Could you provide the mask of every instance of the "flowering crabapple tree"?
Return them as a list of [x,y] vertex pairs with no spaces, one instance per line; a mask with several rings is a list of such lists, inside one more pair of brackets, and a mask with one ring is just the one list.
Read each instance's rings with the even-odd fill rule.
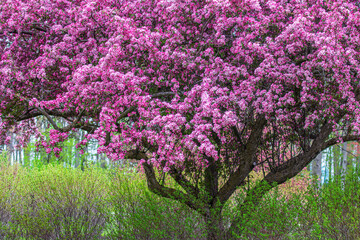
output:
[[[206,222],[208,239],[230,238],[241,230],[241,222],[250,206],[256,207],[264,195],[276,184],[280,184],[295,176],[323,150],[339,142],[359,140],[360,118],[359,60],[360,56],[360,14],[357,2],[337,0],[91,0],[0,0],[0,87],[1,141],[7,142],[6,132],[10,129],[16,132],[21,143],[26,144],[30,136],[36,136],[47,152],[60,153],[62,143],[77,129],[87,131],[86,138],[79,143],[79,147],[86,146],[88,139],[98,139],[99,145],[98,152],[106,153],[110,159],[137,159],[145,172],[149,189],[158,195],[180,201],[201,214]],[[259,168],[268,167],[262,180],[247,191],[247,195],[238,207],[241,214],[225,227],[221,215],[224,205],[238,188],[244,185],[255,166]],[[43,141],[34,121],[39,116],[44,116],[52,127],[49,141]],[[166,184],[165,176],[171,176],[180,187],[175,189]],[[58,125],[58,118],[66,120],[67,126]]]

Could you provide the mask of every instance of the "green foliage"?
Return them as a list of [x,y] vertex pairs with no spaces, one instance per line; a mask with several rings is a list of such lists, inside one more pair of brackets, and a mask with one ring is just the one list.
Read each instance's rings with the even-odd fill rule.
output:
[[17,177],[18,181],[17,187],[14,192],[15,198],[10,205],[5,206],[11,214],[11,219],[7,225],[7,232],[6,237],[9,239],[18,239],[22,237],[26,239],[100,239],[107,220],[107,207],[104,203],[107,196],[108,182],[106,176],[100,170],[92,169],[88,169],[84,172],[78,169],[68,169],[64,168],[59,165],[49,165],[42,168],[36,168],[25,171]]
[[308,239],[360,239],[360,233],[359,231],[360,227],[360,169],[353,169],[347,175],[344,182],[341,181],[340,176],[336,176],[333,180],[326,184],[321,190],[317,191],[313,189],[309,191],[306,197],[307,202],[302,209],[298,211],[300,227],[298,231],[301,237]]
[[150,192],[147,188],[145,180],[141,175],[129,170],[106,170],[98,168],[86,168],[84,172],[79,169],[65,168],[60,164],[51,164],[33,168],[25,168],[18,165],[11,166],[3,164],[0,173],[0,239],[7,239],[204,239],[203,222],[201,216],[178,202],[162,198]]
[[[106,170],[99,168],[87,168],[83,171],[71,168],[64,168],[62,164],[51,164],[33,168],[25,168],[18,165],[10,166],[6,163],[6,154],[3,153],[0,170],[0,239],[134,239],[206,239],[206,228],[205,221],[199,213],[176,201],[160,197],[148,190],[144,176],[132,168]],[[258,205],[247,205],[250,209],[240,209],[237,204],[243,202],[246,196],[246,189],[239,189],[236,194],[225,206],[222,213],[225,231],[235,217],[241,219],[239,228],[243,231],[236,236],[240,239],[359,239],[360,217],[359,205],[360,201],[360,170],[354,170],[347,175],[345,182],[334,179],[320,189],[309,187],[305,192],[285,191],[283,186],[279,186],[267,194]],[[295,183],[289,182],[289,187],[296,187]]]
[[10,166],[3,161],[7,156],[1,155],[0,172],[0,239],[4,238],[8,235],[9,231],[9,223],[11,223],[11,219],[12,215],[11,211],[18,202],[18,197],[17,193],[19,189],[21,182],[20,177],[23,173],[23,169],[16,166]]
[[140,175],[134,172],[117,171],[114,175],[110,189],[111,195],[109,199],[113,210],[113,218],[111,231],[109,233],[112,239],[205,239],[204,224],[203,220],[197,212],[178,202],[160,197],[149,191],[147,187],[145,179]]
[[240,239],[306,239],[310,240],[315,239],[360,239],[360,209],[357,207],[360,206],[360,170],[354,170],[346,176],[345,183],[342,183],[340,177],[334,179],[320,189],[315,186],[308,187],[307,191],[301,194],[294,192],[288,194],[279,187],[265,196],[259,205],[247,208],[246,214],[242,215],[243,220],[240,227],[242,230],[241,236],[236,236]]
[[[240,235],[235,233],[236,238],[241,239],[290,239],[292,235],[292,232],[296,223],[295,219],[296,215],[295,207],[292,200],[287,199],[294,199],[289,197],[284,192],[280,191],[279,186],[276,186],[274,190],[265,195],[258,205],[253,205],[251,202],[246,205],[241,205],[245,197],[240,194],[236,196],[237,201],[241,208],[234,212],[234,217],[241,219],[239,226],[240,231]],[[267,188],[266,184],[263,188]]]

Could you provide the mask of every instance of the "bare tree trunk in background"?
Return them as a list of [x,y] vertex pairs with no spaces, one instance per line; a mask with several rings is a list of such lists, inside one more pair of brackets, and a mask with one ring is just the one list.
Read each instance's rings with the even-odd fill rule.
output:
[[74,161],[74,165],[76,169],[80,164],[79,155],[80,157],[80,155],[77,149],[75,149],[74,158],[75,158]]
[[328,162],[328,170],[329,174],[328,179],[330,182],[333,178],[333,156],[332,158],[333,151],[331,150],[330,150],[328,155],[327,153],[327,158],[326,158]]
[[345,183],[345,177],[347,173],[348,163],[348,143],[344,142],[346,143],[343,143],[341,150],[342,154],[341,171],[341,175],[343,184]]
[[[101,160],[100,164],[101,168],[105,168],[104,169],[107,167],[107,163],[105,158]],[[99,162],[98,160],[97,163]]]
[[97,152],[95,156],[96,156],[96,161],[98,164],[99,160],[99,154]]
[[321,153],[313,160],[312,165],[312,174],[317,183],[317,187],[320,188],[321,186],[321,171],[322,157],[322,153]]
[[17,149],[18,157],[18,162],[21,166],[23,164],[22,159],[22,153],[21,155],[22,149]]
[[342,170],[341,165],[342,167],[341,151],[339,145],[336,145],[333,149],[333,154],[334,170],[334,175],[337,176],[341,176],[341,172]]
[[13,146],[14,141],[14,137],[12,132],[7,133],[10,134],[11,138],[9,144],[7,144],[8,156],[8,160],[11,165],[15,164],[13,163],[13,159],[14,145]]

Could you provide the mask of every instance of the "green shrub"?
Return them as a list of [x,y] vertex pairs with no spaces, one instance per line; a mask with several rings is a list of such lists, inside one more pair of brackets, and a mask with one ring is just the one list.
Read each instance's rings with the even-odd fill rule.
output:
[[101,239],[102,232],[105,226],[108,217],[106,202],[108,184],[106,176],[98,170],[92,169],[88,169],[84,172],[77,169],[66,169],[59,165],[50,165],[37,169],[28,170],[22,177],[21,185],[17,190],[17,199],[16,206],[12,205],[12,218],[10,223],[11,229],[7,236],[12,239],[22,237],[26,239]]
[[[240,218],[241,220],[238,226],[241,232],[240,235],[235,233],[236,239],[249,239],[253,240],[258,239],[271,239],[275,240],[286,239],[293,239],[294,228],[296,224],[296,213],[295,209],[297,204],[294,197],[289,197],[289,193],[284,193],[283,191],[279,191],[279,187],[275,187],[275,189],[265,195],[261,202],[255,206],[249,206],[248,209],[242,209],[245,215],[240,215],[241,212],[238,208],[234,208],[232,214],[232,218]],[[238,204],[241,204],[244,198],[245,192],[240,192],[236,197]]]
[[150,192],[147,188],[146,182],[141,175],[134,173],[121,171],[116,173],[112,182],[110,190],[111,194],[110,201],[113,211],[112,231],[108,234],[113,239],[189,239],[205,239],[204,224],[201,216],[196,212],[184,205],[172,200],[160,197]]
[[360,170],[355,170],[347,175],[344,182],[338,177],[326,184],[318,191],[315,188],[309,191],[306,196],[307,201],[303,208],[298,211],[299,217],[299,228],[298,230],[299,236],[305,239],[360,239],[360,208]]
[[2,239],[6,237],[9,231],[9,224],[12,219],[12,214],[11,212],[14,206],[16,206],[18,202],[18,197],[17,193],[20,185],[20,177],[23,173],[23,169],[17,165],[11,166],[2,162],[0,165],[0,238]]
[[[249,215],[241,223],[239,227],[242,231],[238,239],[310,239],[360,239],[360,171],[358,170],[347,175],[344,183],[340,178],[336,178],[319,189],[315,186],[309,186],[307,191],[298,193],[294,192],[290,195],[287,191],[280,190],[278,187],[266,195],[259,205],[249,211]],[[240,203],[244,198],[239,191],[238,197]],[[233,216],[240,213],[234,211]]]
[[[201,215],[179,202],[160,197],[149,191],[143,175],[127,169],[107,170],[96,168],[86,168],[84,172],[79,169],[65,168],[60,165],[46,165],[36,168],[25,168],[18,165],[10,166],[2,162],[0,168],[0,239],[9,239],[146,239],[206,239],[205,225]],[[259,204],[250,210],[246,218],[240,215],[237,205],[243,201],[246,193],[245,189],[239,189],[235,197],[228,201],[223,211],[223,221],[227,229],[232,219],[241,217],[239,239],[360,239],[360,209],[360,171],[356,170],[349,174],[343,183],[340,178],[329,182],[320,189],[310,187],[305,191],[297,191],[291,188],[304,185],[290,183],[270,191]]]

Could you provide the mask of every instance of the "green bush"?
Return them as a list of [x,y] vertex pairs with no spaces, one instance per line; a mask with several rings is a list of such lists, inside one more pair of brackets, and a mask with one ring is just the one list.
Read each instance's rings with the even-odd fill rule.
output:
[[16,201],[10,206],[11,210],[11,220],[8,225],[8,230],[7,237],[10,239],[18,239],[22,237],[26,239],[100,239],[108,217],[106,202],[108,183],[106,176],[98,170],[92,169],[88,169],[84,172],[77,169],[66,169],[59,165],[48,165],[38,169],[33,169],[25,172],[20,177],[19,186],[16,190]]
[[[265,195],[261,202],[257,205],[253,206],[253,205],[248,206],[247,209],[241,208],[244,214],[240,215],[241,211],[235,207],[232,211],[232,218],[240,218],[241,220],[238,226],[240,233],[234,233],[236,239],[250,239],[248,240],[267,239],[279,240],[284,239],[298,239],[293,237],[294,229],[297,223],[296,218],[297,213],[296,209],[298,204],[297,202],[297,198],[291,197],[289,199],[289,192],[285,196],[285,192],[279,191],[279,187],[275,187],[275,189]],[[235,199],[236,203],[240,205],[245,197],[246,192],[239,192]]]
[[345,181],[339,178],[336,178],[319,189],[315,186],[310,186],[306,192],[302,194],[294,193],[290,198],[275,190],[265,196],[260,204],[250,211],[250,216],[244,219],[241,223],[242,234],[237,238],[242,239],[311,239],[360,239],[360,170],[355,170],[346,176]]
[[326,184],[319,190],[313,189],[308,192],[306,196],[307,201],[303,208],[298,211],[299,219],[299,230],[298,228],[299,237],[306,239],[360,239],[360,208],[360,170],[355,170],[347,175],[344,182],[338,177]]
[[12,215],[11,211],[18,201],[18,197],[17,193],[20,185],[20,177],[23,173],[23,169],[18,166],[19,165],[10,166],[1,162],[0,167],[0,238],[3,239],[8,234],[9,230],[9,224],[12,219]]
[[111,195],[109,201],[112,208],[113,217],[112,226],[109,236],[113,239],[190,239],[205,239],[204,224],[201,216],[196,212],[184,205],[172,200],[160,197],[149,191],[147,188],[146,182],[141,175],[134,173],[121,171],[116,173],[110,188]]
[[1,239],[122,239],[205,239],[203,220],[199,214],[185,206],[175,201],[162,198],[150,192],[147,188],[146,182],[141,174],[124,170],[117,170],[111,171],[98,168],[86,168],[84,172],[79,169],[66,168],[58,164],[43,165],[39,168],[25,168],[18,165],[13,166],[3,165],[0,172],[0,186],[1,194],[0,203]]
[[[143,175],[129,169],[106,170],[98,168],[86,168],[84,172],[79,169],[65,168],[61,165],[45,165],[38,168],[25,168],[18,165],[11,166],[1,162],[0,167],[0,239],[138,239],[206,239],[205,225],[201,215],[179,202],[160,197],[149,191]],[[235,218],[242,218],[239,228],[243,231],[236,238],[241,239],[360,239],[360,171],[349,173],[344,182],[340,179],[336,179],[326,184],[320,189],[309,187],[306,192],[286,191],[280,188],[276,188],[265,196],[260,204],[251,209],[246,217],[241,216],[236,204],[242,202],[247,191],[240,188],[235,197],[228,202],[223,211],[225,228],[229,227],[231,220]]]

